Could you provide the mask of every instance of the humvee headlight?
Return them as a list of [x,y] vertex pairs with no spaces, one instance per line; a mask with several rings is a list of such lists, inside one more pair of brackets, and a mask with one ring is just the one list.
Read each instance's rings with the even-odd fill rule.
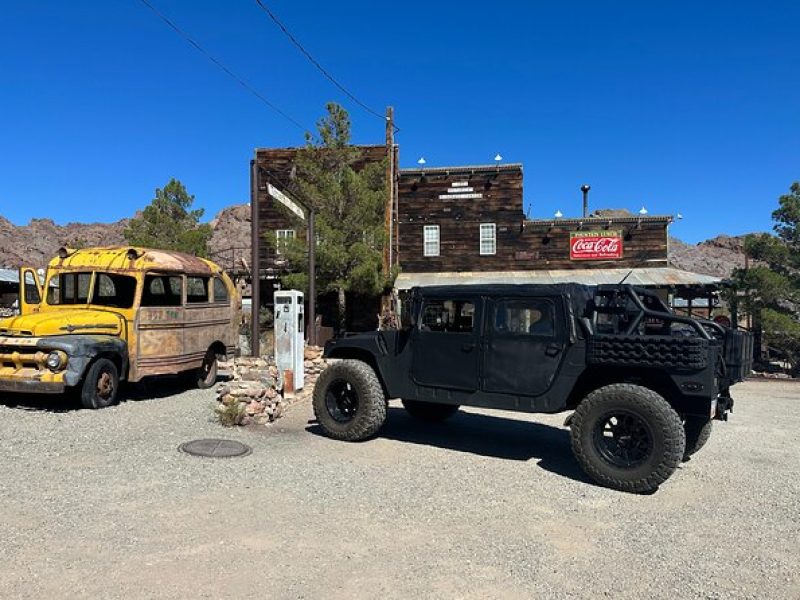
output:
[[46,363],[47,367],[53,371],[58,371],[64,368],[66,364],[67,360],[66,354],[60,351],[54,351],[49,353],[46,359]]

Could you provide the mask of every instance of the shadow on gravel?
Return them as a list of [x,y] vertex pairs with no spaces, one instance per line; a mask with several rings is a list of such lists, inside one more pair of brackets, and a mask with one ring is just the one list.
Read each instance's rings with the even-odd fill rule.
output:
[[[136,383],[122,383],[119,394],[119,403],[147,401],[167,398],[197,388],[190,381],[180,376],[160,376],[145,379]],[[41,395],[19,394],[3,394],[0,398],[0,405],[23,410],[63,413],[79,410],[90,410],[82,408],[76,390],[72,390],[66,394]],[[225,381],[221,377],[218,382]]]
[[[532,459],[538,459],[537,465],[546,471],[587,484],[596,485],[582,470],[575,461],[571,449],[568,430],[543,424],[488,415],[460,412],[443,423],[426,423],[413,419],[403,408],[389,407],[385,424],[379,432],[377,437],[409,443],[418,444],[508,460],[528,461]],[[315,421],[306,430],[317,435],[324,435]]]
[[43,411],[57,413],[63,413],[78,410],[80,405],[73,395],[41,395],[19,394],[6,393],[0,397],[0,404],[10,408],[32,411]]

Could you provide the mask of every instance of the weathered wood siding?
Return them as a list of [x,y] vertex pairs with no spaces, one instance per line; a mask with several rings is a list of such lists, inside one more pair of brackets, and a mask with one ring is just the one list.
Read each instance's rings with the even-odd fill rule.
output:
[[[667,266],[667,217],[627,218],[590,218],[583,221],[565,219],[552,221],[526,220],[523,210],[523,177],[521,164],[496,166],[443,169],[407,169],[400,172],[398,188],[399,242],[399,262],[404,272],[444,272],[658,266]],[[623,232],[623,259],[603,261],[570,261],[570,231],[602,231],[607,229]],[[424,225],[438,225],[440,229],[440,253],[438,257],[425,257],[423,250],[423,229]],[[496,254],[481,256],[479,228],[482,223],[496,223]],[[469,190],[463,194],[475,197],[460,197],[460,189]]]

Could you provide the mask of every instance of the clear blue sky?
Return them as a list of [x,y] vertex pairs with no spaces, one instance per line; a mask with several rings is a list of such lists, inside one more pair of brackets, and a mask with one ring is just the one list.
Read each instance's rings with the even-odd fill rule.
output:
[[[580,212],[580,183],[592,184],[592,207],[648,208],[651,213],[683,213],[671,233],[692,243],[721,232],[739,233],[768,228],[776,200],[800,174],[800,2],[413,2],[312,2],[265,0],[320,62],[367,104],[382,112],[387,104],[395,105],[402,166],[413,166],[424,155],[428,166],[489,163],[499,151],[507,162],[524,162],[525,201],[534,217],[549,217],[557,208],[572,216]],[[114,221],[142,208],[171,176],[183,180],[209,218],[224,206],[248,201],[248,166],[254,147],[302,144],[304,132],[264,106],[227,77],[136,0],[46,1],[0,3],[0,214],[19,224],[39,216],[59,221]],[[356,143],[382,143],[383,122],[349,102],[305,60],[252,0],[150,0],[227,66],[310,130],[329,99],[341,102],[351,111]]]

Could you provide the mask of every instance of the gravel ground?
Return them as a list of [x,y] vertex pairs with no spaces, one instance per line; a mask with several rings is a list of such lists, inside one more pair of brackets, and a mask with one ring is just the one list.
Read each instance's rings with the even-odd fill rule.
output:
[[[799,598],[800,590],[800,384],[788,382],[748,382],[735,388],[736,410],[730,422],[717,425],[710,443],[653,495],[635,496],[598,487],[586,480],[571,457],[563,416],[536,416],[469,410],[443,425],[417,426],[401,408],[393,408],[381,437],[358,445],[324,439],[313,424],[309,402],[297,403],[282,420],[265,430],[223,430],[212,421],[213,392],[162,389],[160,398],[128,400],[110,410],[86,411],[40,401],[20,406],[0,404],[0,598],[376,598],[527,598],[532,597]],[[251,444],[254,453],[239,459],[201,459],[176,452],[179,443],[199,437],[225,437]]]

